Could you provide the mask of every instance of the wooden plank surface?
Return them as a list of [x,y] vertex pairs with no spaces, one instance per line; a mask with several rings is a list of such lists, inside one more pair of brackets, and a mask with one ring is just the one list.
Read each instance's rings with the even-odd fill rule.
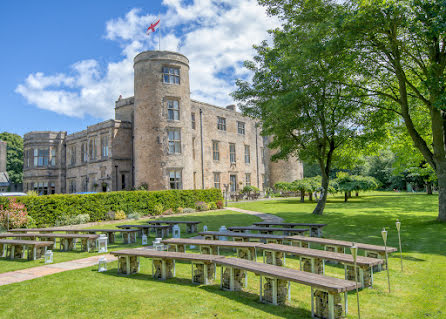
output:
[[299,232],[305,232],[310,230],[306,228],[278,228],[274,227],[270,228],[265,227],[247,226],[230,226],[226,228],[229,230],[243,230],[262,231],[280,231]]
[[159,220],[157,221],[149,221],[146,223],[153,224],[199,224],[203,222],[199,221],[179,221],[163,220]]
[[[306,248],[304,248],[286,245],[272,244],[263,244],[257,248],[264,249],[268,249],[268,250],[284,252],[290,254],[305,257],[317,258],[349,264],[354,264],[353,257],[349,254],[337,253],[328,251]],[[383,261],[379,259],[360,256],[357,256],[357,262],[358,266],[373,266],[378,265],[383,263]]]
[[292,227],[298,226],[302,226],[317,227],[321,228],[327,225],[328,224],[309,223],[293,223],[275,222],[267,222],[263,221],[265,222],[257,222],[253,223],[253,225],[266,226],[294,226]]
[[148,258],[160,258],[165,259],[186,260],[197,261],[210,262],[214,262],[219,259],[224,258],[224,257],[216,255],[194,254],[175,252],[160,251],[149,249],[123,249],[125,250],[114,251],[109,254],[117,256],[136,256]]
[[0,239],[0,244],[12,244],[23,245],[42,246],[52,246],[54,243],[50,241],[43,241],[25,240],[16,240]]
[[84,238],[95,239],[99,237],[99,235],[91,234],[63,234],[49,233],[45,234],[39,233],[27,233],[23,234],[17,233],[3,233],[5,234],[0,234],[0,238],[13,237],[27,237],[42,238],[40,237],[47,238]]
[[169,229],[172,227],[168,225],[119,225],[121,226],[116,226],[121,229],[122,228],[130,228],[147,229]]
[[160,241],[165,244],[173,244],[196,245],[201,245],[221,247],[227,247],[248,248],[255,248],[264,244],[256,242],[246,242],[232,241],[210,240],[197,239],[177,238],[171,238]]
[[[297,236],[290,236],[286,238],[289,240],[293,240],[305,242],[310,243],[314,243],[322,245],[329,245],[340,246],[349,248],[353,245],[353,241],[347,241],[331,239],[326,238],[308,237],[296,235]],[[356,246],[360,249],[381,252],[385,252],[385,247],[383,246],[367,244],[355,242]],[[387,252],[389,253],[397,251],[397,248],[387,246]]]
[[201,232],[198,234],[203,235],[223,236],[232,237],[252,238],[265,239],[279,239],[283,240],[288,238],[290,236],[278,235],[257,234],[244,233],[230,232],[231,231],[226,232],[210,231],[206,232]]
[[338,293],[348,291],[354,290],[356,286],[355,282],[311,273],[283,267],[250,261],[244,259],[234,258],[223,258],[215,261],[217,265],[228,266],[241,269],[252,272],[259,275],[275,277],[281,279],[287,280],[306,285]]

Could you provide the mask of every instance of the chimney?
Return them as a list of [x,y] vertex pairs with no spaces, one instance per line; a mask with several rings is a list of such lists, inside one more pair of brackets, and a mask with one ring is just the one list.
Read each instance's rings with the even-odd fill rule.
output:
[[0,140],[0,172],[6,172],[7,152],[7,143],[3,141]]
[[226,109],[230,110],[235,111],[236,107],[233,103],[232,105],[230,105],[226,106]]

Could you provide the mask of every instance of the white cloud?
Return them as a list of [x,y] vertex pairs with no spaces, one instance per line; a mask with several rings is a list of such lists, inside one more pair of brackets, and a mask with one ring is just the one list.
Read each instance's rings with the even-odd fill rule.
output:
[[[233,102],[229,95],[235,88],[234,83],[236,78],[246,78],[251,75],[241,66],[243,61],[252,57],[254,53],[252,46],[268,37],[266,30],[276,26],[278,21],[266,16],[265,11],[255,0],[195,0],[189,5],[180,0],[163,0],[163,6],[167,9],[161,16],[161,50],[180,51],[190,59],[190,81],[192,98],[222,106]],[[144,32],[146,27],[156,19],[155,15],[144,15],[140,9],[132,9],[125,16],[107,21],[105,38],[117,42],[122,48],[122,59],[117,62],[111,62],[103,68],[94,59],[78,61],[71,66],[71,72],[67,74],[46,75],[41,72],[29,75],[22,84],[17,86],[16,92],[25,97],[29,103],[41,108],[70,116],[82,117],[87,114],[104,119],[113,117],[114,102],[119,95],[133,96],[133,59],[136,54],[146,49],[158,49],[158,35],[146,36]]]

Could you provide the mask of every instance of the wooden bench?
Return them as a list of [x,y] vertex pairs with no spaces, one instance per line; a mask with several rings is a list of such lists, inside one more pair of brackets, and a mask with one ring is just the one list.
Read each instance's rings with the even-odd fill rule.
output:
[[41,233],[51,233],[55,232],[60,231],[60,230],[52,228],[20,228],[16,229],[12,229],[7,232],[11,232],[24,233],[30,232]]
[[[260,301],[266,302],[276,305],[283,304],[290,299],[290,282],[294,282],[312,287],[311,288],[311,307],[312,317],[336,319],[342,317],[343,311],[347,316],[347,300],[348,302],[347,292],[356,289],[356,283],[342,279],[327,277],[322,275],[304,272],[298,270],[272,265],[259,263],[242,259],[234,258],[223,258],[215,261],[217,265],[221,266],[221,288],[232,291],[241,290],[246,283],[246,272],[252,272],[260,277]],[[342,304],[342,292],[344,295],[344,308]]]
[[50,241],[21,240],[16,240],[0,239],[0,247],[1,257],[6,258],[14,259],[18,258],[25,259],[25,254],[27,254],[27,260],[35,260],[41,258],[45,253],[48,247],[53,246],[54,242]]
[[[334,261],[344,265],[345,280],[355,280],[354,265],[353,257],[348,254],[344,254],[314,249],[298,247],[286,245],[268,244],[256,247],[263,250],[263,261],[266,263],[281,266],[285,266],[286,254],[298,256],[300,260],[300,270],[320,274],[325,274],[325,261]],[[384,263],[380,259],[358,256],[357,259],[357,278],[363,288],[370,287],[373,285],[373,267]]]
[[259,239],[264,241],[267,243],[276,243],[281,244],[285,239],[286,241],[287,236],[277,235],[255,234],[241,233],[226,231],[228,232],[209,231],[205,232],[198,233],[203,236],[207,240],[215,240],[221,237],[232,237],[234,241],[249,241],[252,239]]
[[[132,228],[136,229],[142,233],[140,234],[144,234],[148,237],[150,236],[149,233],[150,229],[154,229],[156,232],[156,237],[164,238],[169,236],[169,231],[171,227],[172,226],[166,225],[121,225],[116,227],[123,229],[132,229]],[[135,236],[135,242],[136,240],[136,234]]]
[[253,225],[258,226],[266,227],[275,226],[285,227],[289,228],[300,227],[309,227],[310,229],[310,236],[313,237],[322,237],[322,228],[326,226],[328,224],[307,223],[294,223],[272,222],[267,222],[263,221],[265,222],[259,222],[253,223]]
[[187,245],[200,246],[200,253],[203,254],[220,255],[220,248],[235,248],[237,253],[238,258],[246,259],[255,261],[257,257],[256,247],[262,245],[261,243],[251,242],[230,241],[214,240],[188,239],[186,238],[172,238],[162,241],[162,243],[168,245],[168,251],[181,252],[185,252],[185,246]]
[[226,228],[231,231],[238,232],[257,231],[261,234],[272,234],[275,232],[283,232],[283,235],[288,236],[292,233],[297,234],[303,234],[310,229],[302,228],[285,228],[267,227],[245,226],[230,226]]
[[171,227],[172,229],[173,225],[181,224],[185,224],[187,228],[186,232],[189,233],[197,233],[198,231],[198,224],[202,223],[199,221],[191,221],[171,220],[156,220],[154,221],[149,221],[148,224],[160,225],[165,224],[170,225],[170,229]]
[[53,249],[56,245],[56,240],[59,239],[60,249],[63,251],[69,251],[74,249],[76,244],[76,240],[79,239],[81,240],[81,249],[88,252],[95,247],[95,240],[100,236],[93,234],[70,234],[48,233],[27,233],[23,234],[19,233],[4,233],[0,234],[0,238],[10,238],[8,237],[17,238],[22,238],[32,240],[34,240],[38,238],[43,241],[51,241],[53,238]]
[[[293,245],[303,247],[310,248],[311,244],[318,244],[324,247],[324,250],[340,253],[346,253],[345,248],[350,248],[354,244],[350,241],[339,240],[323,238],[319,238],[300,236],[291,236],[286,239],[291,241]],[[366,257],[375,258],[381,259],[383,263],[378,265],[374,268],[375,271],[379,271],[382,269],[387,267],[385,259],[385,247],[383,246],[367,244],[355,242],[358,249],[364,250],[364,254]],[[397,252],[396,248],[387,246],[387,253]]]
[[98,234],[98,233],[107,235],[108,241],[110,243],[114,243],[115,241],[115,235],[116,233],[120,233],[122,237],[124,245],[125,244],[135,243],[137,240],[137,236],[138,230],[136,229],[121,229],[117,228],[119,229],[74,229],[66,230],[67,233],[81,233]]
[[198,284],[209,284],[215,280],[216,270],[215,260],[225,257],[219,256],[196,254],[191,254],[176,252],[171,252],[143,249],[128,249],[112,252],[111,254],[118,257],[118,272],[127,275],[139,272],[139,259],[140,257],[152,259],[152,278],[164,280],[175,276],[175,261],[178,260],[191,262],[192,274],[192,282]]

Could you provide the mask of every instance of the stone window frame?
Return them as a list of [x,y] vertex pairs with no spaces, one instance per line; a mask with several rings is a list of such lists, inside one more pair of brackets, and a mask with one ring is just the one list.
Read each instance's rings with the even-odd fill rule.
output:
[[75,144],[73,144],[69,146],[70,154],[70,166],[72,166],[76,165],[76,150],[77,148]]
[[191,126],[194,131],[196,128],[196,121],[195,112],[191,112]]
[[171,84],[180,85],[180,78],[181,76],[180,71],[180,67],[176,66],[167,65],[163,65],[161,70],[162,76],[162,82],[165,84]]
[[68,181],[68,192],[71,193],[76,193],[76,179],[74,176],[73,178],[69,178]]
[[244,152],[245,164],[250,164],[251,162],[250,145],[244,145]]
[[237,160],[236,155],[236,144],[234,143],[229,143],[229,156],[231,165],[234,164],[236,164]]
[[47,148],[35,148],[34,151],[34,167],[47,167],[49,166],[50,156],[50,150],[47,146]]
[[[181,137],[181,128],[175,127],[171,127],[167,129],[168,145],[168,154],[171,155],[181,154],[182,152]],[[173,133],[173,136],[170,134]],[[172,152],[172,148],[173,146],[173,150]],[[175,134],[178,133],[178,135]]]
[[[181,117],[180,110],[181,108],[180,103],[180,99],[172,97],[166,97],[165,100],[166,107],[167,113],[167,120],[170,121],[180,121]],[[176,107],[175,109],[175,105],[176,103]],[[171,115],[172,113],[172,117],[171,119]],[[176,113],[176,117],[175,119],[175,115]]]
[[96,160],[97,158],[97,149],[96,136],[89,138],[88,143],[88,156],[89,160]]
[[226,119],[225,117],[217,116],[217,129],[221,131],[226,131]]
[[245,135],[246,129],[246,123],[241,121],[237,121],[237,130],[238,134],[243,135]]
[[196,137],[194,136],[192,136],[192,157],[194,161],[196,158],[196,154],[195,143]]
[[251,186],[251,173],[245,173],[245,186]]
[[102,135],[100,136],[101,146],[101,158],[103,158],[104,159],[109,157],[109,136],[107,135]]
[[214,140],[212,142],[212,149],[213,159],[214,161],[218,161],[220,160],[219,143],[221,142]]
[[56,147],[51,147],[50,150],[50,158],[49,162],[51,167],[55,167],[56,165]]
[[219,189],[221,189],[221,173],[219,172],[213,172],[214,184],[214,188]]
[[88,143],[85,141],[81,143],[81,163],[85,163],[88,162]]
[[183,188],[182,181],[182,168],[168,168],[167,171],[168,180],[169,184],[169,189],[181,189]]

